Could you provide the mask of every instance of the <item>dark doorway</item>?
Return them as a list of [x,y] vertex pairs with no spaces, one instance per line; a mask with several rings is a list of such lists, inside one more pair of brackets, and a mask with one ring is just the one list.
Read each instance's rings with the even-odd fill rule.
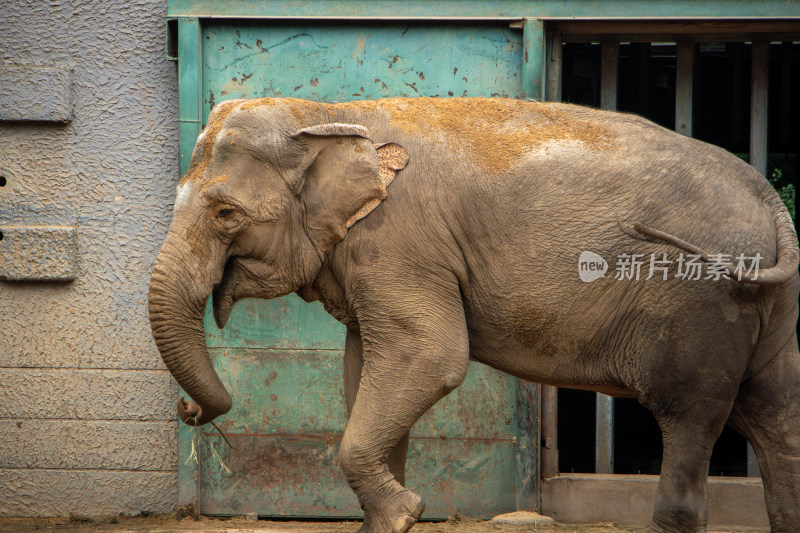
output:
[[[745,160],[749,160],[750,102],[750,45],[746,43],[701,43],[696,45],[693,91],[693,137],[721,146]],[[768,178],[780,193],[793,215],[800,136],[800,99],[791,96],[800,93],[800,43],[773,43],[770,48],[768,123]],[[674,129],[675,113],[676,47],[675,43],[622,43],[619,50],[618,110],[643,115],[668,129]],[[653,416],[634,399],[614,399],[614,472],[620,474],[659,474],[662,454],[661,432]],[[561,472],[594,472],[595,394],[587,391],[560,389],[558,396],[558,433],[559,467]],[[563,46],[562,101],[598,107],[600,103],[600,45],[569,43]],[[714,448],[709,474],[719,476],[744,476],[747,472],[746,441],[727,425]]]

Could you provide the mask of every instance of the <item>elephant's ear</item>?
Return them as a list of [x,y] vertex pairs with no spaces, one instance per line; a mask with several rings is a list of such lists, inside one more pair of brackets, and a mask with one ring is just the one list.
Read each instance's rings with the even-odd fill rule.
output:
[[347,229],[371,212],[387,196],[386,188],[399,170],[405,167],[409,157],[407,151],[398,144],[392,143],[375,145],[369,138],[369,131],[364,126],[348,124],[325,124],[299,130],[293,137],[302,138],[308,143],[309,153],[313,158],[305,172],[300,199],[304,206],[306,231],[321,254],[326,253],[345,236]]

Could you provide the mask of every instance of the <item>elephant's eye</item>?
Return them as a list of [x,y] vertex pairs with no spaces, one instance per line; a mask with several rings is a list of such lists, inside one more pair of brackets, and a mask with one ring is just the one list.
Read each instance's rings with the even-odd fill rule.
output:
[[214,211],[214,216],[219,227],[225,230],[233,230],[239,227],[243,221],[241,214],[235,207],[227,205],[222,205]]

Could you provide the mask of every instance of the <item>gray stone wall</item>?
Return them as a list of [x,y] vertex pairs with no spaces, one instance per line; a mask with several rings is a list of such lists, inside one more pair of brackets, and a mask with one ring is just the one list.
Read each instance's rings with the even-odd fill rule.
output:
[[[0,516],[95,515],[169,511],[175,507],[177,486],[175,401],[176,387],[162,363],[151,338],[147,312],[147,291],[151,269],[169,224],[178,170],[176,65],[164,59],[166,0],[111,2],[104,0],[7,0],[0,3],[0,229],[7,228],[8,237],[0,241],[0,271],[13,270],[22,281],[0,281]],[[63,255],[73,263],[53,281],[26,280],[26,268],[40,279],[62,252],[47,247],[48,236],[65,235],[64,227],[74,227],[74,256]],[[44,230],[20,231],[19,227],[40,227]],[[16,252],[4,256],[3,245]]]

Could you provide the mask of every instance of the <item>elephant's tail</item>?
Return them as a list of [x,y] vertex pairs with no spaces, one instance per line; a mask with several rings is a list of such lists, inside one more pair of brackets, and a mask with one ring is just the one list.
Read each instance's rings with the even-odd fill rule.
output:
[[[797,237],[790,214],[777,193],[769,185],[769,191],[765,191],[762,200],[771,209],[776,228],[777,252],[777,260],[775,266],[761,270],[755,269],[748,271],[729,262],[722,265],[731,278],[750,283],[770,285],[782,283],[797,275],[800,256]],[[639,223],[634,223],[633,227],[636,232],[646,236],[667,242],[689,253],[699,255],[704,262],[711,262],[710,254],[700,248],[672,235],[643,225]]]

